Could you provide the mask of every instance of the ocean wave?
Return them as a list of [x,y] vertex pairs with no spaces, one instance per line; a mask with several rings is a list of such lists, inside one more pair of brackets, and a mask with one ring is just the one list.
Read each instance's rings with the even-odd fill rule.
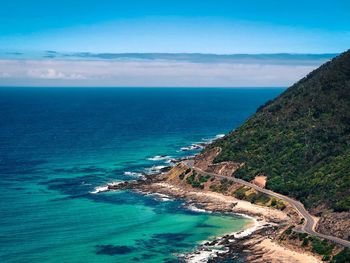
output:
[[257,221],[257,219],[248,215],[236,213],[238,215],[252,220],[253,222],[253,226],[241,231],[231,233],[231,235],[233,235],[235,239],[240,239],[244,237],[248,236],[255,232],[255,231],[264,227],[264,223],[263,225],[262,223]]
[[163,201],[171,201],[175,200],[173,199],[169,196],[165,194],[157,193],[151,193],[147,195],[154,197],[155,197],[156,200]]
[[162,169],[166,168],[168,166],[159,165],[158,166],[154,166],[147,168],[145,168],[145,173],[149,175],[156,174],[160,173]]
[[[217,257],[219,254],[228,252],[229,250],[227,246],[222,244],[221,240],[224,238],[219,236],[216,240],[215,244],[206,245],[209,241],[207,240],[202,242],[200,246],[199,246],[194,252],[178,255],[186,261],[184,262],[193,263],[201,263],[208,262],[208,260]],[[254,225],[253,226],[241,231],[230,233],[235,239],[240,239],[250,235],[257,230],[262,228],[265,226],[262,222],[258,222],[256,218],[244,214],[234,213],[237,215],[253,220]],[[229,239],[228,242],[232,242],[235,240]]]
[[181,147],[180,150],[181,151],[191,151],[198,150],[202,149],[216,140],[224,137],[226,135],[224,134],[217,134],[215,137],[211,138],[202,138],[202,142],[199,142],[193,143],[189,146],[185,147]]
[[156,161],[168,160],[171,159],[171,156],[165,155],[156,155],[156,156],[148,158],[147,159],[147,160]]
[[213,213],[210,211],[206,211],[208,210],[202,209],[197,207],[192,204],[190,204],[186,206],[187,209],[193,211],[193,212],[202,213]]
[[139,172],[134,172],[127,171],[123,173],[125,174],[124,175],[133,177],[137,177],[141,178],[144,177],[144,174]]
[[206,144],[209,144],[216,140],[224,137],[226,135],[224,134],[218,134],[213,137],[211,138],[202,138],[202,141],[205,141]]
[[204,148],[204,145],[197,143],[195,143],[187,147],[182,147],[181,146],[180,151],[190,151],[202,149]]
[[204,250],[195,251],[194,253],[190,253],[182,256],[187,263],[207,263],[209,259],[211,259],[217,257],[218,254],[222,253],[226,253],[228,251],[227,247],[226,249],[223,249],[223,246],[217,246],[214,248],[212,248]]
[[124,182],[125,181],[117,181],[109,183],[107,185],[99,186],[95,187],[93,191],[89,192],[92,194],[95,194],[103,192],[109,191],[109,186],[115,186],[120,184]]

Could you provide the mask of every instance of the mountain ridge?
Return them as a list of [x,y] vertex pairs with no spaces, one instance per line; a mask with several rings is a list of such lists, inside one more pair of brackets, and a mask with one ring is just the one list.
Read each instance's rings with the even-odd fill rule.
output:
[[350,208],[350,70],[350,49],[330,61],[324,64],[293,85],[273,100],[258,108],[256,114],[251,117],[241,126],[207,148],[220,147],[223,151],[215,158],[214,162],[233,161],[246,164],[233,174],[237,177],[250,181],[256,176],[262,174],[267,176],[267,188],[298,199],[308,208],[317,211],[331,210],[337,212],[349,212]]

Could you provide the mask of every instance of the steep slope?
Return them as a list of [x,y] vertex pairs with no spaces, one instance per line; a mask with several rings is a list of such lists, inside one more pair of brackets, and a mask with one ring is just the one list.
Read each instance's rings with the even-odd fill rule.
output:
[[329,61],[292,86],[274,100],[267,103],[258,109],[257,113],[249,119],[240,127],[207,148],[221,147],[223,151],[216,157],[215,162],[230,161],[245,163],[243,167],[235,172],[234,176],[250,181],[257,175],[266,175],[268,179],[266,187],[275,191],[297,198],[309,208],[325,208],[340,212],[350,210],[350,50]]

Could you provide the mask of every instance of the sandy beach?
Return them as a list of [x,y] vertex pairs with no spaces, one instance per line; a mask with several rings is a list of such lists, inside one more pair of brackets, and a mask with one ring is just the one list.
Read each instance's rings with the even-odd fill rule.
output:
[[299,219],[297,215],[291,210],[287,208],[286,211],[282,211],[258,205],[216,192],[202,190],[198,190],[180,186],[166,181],[145,184],[140,184],[133,188],[144,193],[156,193],[170,197],[184,199],[187,205],[192,207],[201,211],[227,213],[237,214],[250,217],[253,221],[247,225],[246,230],[236,233],[230,233],[211,242],[205,242],[201,245],[193,252],[185,255],[179,255],[187,262],[216,262],[220,259],[227,258],[234,258],[239,250],[243,254],[247,262],[295,262],[310,263],[321,262],[321,260],[310,253],[299,250],[297,251],[282,246],[275,238],[282,229]]

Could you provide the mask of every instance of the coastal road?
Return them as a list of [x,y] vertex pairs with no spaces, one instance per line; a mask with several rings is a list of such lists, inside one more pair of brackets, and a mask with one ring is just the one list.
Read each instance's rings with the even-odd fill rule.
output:
[[302,232],[332,241],[346,247],[350,248],[350,241],[345,240],[337,237],[326,235],[316,232],[317,218],[314,217],[307,211],[302,203],[289,197],[258,186],[252,183],[243,180],[238,178],[227,176],[221,175],[214,173],[206,172],[199,168],[194,166],[194,160],[188,160],[183,162],[190,168],[204,175],[208,175],[216,177],[222,179],[226,179],[243,185],[254,189],[260,192],[280,199],[288,203],[295,208],[295,209],[304,220],[304,224],[300,226],[295,227],[295,232]]

